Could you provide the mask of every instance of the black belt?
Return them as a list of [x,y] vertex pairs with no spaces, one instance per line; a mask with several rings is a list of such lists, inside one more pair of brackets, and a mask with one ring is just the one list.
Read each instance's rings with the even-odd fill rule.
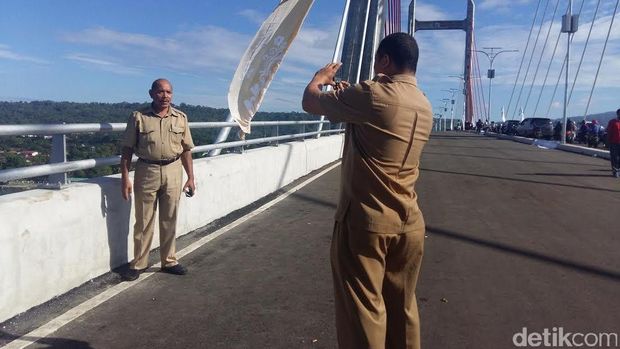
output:
[[137,160],[139,161],[150,164],[160,165],[161,166],[168,165],[176,161],[180,158],[180,155],[172,159],[152,160],[151,160],[140,158]]

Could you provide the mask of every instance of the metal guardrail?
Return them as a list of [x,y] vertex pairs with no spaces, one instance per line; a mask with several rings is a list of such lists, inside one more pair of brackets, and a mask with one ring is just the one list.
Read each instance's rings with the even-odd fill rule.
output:
[[[62,160],[55,163],[10,169],[0,170],[0,182],[5,182],[22,179],[44,176],[50,176],[50,183],[66,184],[66,173],[81,170],[104,166],[111,166],[120,164],[120,156],[70,161],[66,161],[65,137],[66,133],[84,133],[117,132],[124,131],[127,125],[123,123],[92,123],[90,124],[36,125],[0,125],[0,136],[23,135],[54,135],[53,144],[60,144],[62,148],[62,156],[55,155]],[[308,137],[342,132],[344,129],[335,129],[278,136],[198,146],[192,149],[193,153],[205,152],[216,149],[225,149],[281,141],[298,139]],[[251,126],[275,126],[325,124],[329,121],[262,121],[253,122]],[[190,129],[233,127],[238,124],[232,122],[189,122]],[[50,158],[54,159],[54,149]],[[132,163],[138,159],[134,156]]]
[[[117,132],[125,131],[126,123],[81,123],[79,124],[37,124],[15,125],[0,125],[0,136],[39,135],[51,135],[80,133]],[[314,121],[258,121],[252,122],[252,127],[271,126],[302,125],[331,123],[328,121]],[[191,129],[234,127],[238,124],[234,122],[190,122],[189,125]]]

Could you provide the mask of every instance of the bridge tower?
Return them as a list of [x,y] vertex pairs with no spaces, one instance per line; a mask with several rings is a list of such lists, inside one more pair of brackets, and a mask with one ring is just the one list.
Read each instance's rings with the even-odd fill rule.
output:
[[372,77],[372,68],[374,57],[374,52],[384,32],[382,27],[384,22],[383,17],[384,0],[347,0],[348,6],[346,11],[342,20],[346,23],[346,29],[344,35],[340,60],[342,64],[338,74],[338,78],[354,83],[368,79]]
[[462,30],[466,32],[465,54],[465,58],[463,78],[463,91],[465,103],[465,122],[472,122],[474,112],[473,107],[472,81],[471,77],[472,67],[472,59],[474,32],[475,5],[473,0],[467,0],[467,17],[463,20],[418,21],[415,14],[416,0],[412,0],[409,7],[408,28],[409,34],[414,35],[416,31],[425,30]]

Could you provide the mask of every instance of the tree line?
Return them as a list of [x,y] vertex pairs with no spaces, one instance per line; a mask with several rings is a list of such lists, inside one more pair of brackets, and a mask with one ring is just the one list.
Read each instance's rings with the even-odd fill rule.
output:
[[[0,102],[0,125],[15,124],[110,123],[125,123],[133,111],[147,107],[149,103],[86,103],[43,101],[33,101],[31,102]],[[13,168],[48,163],[51,151],[51,140],[48,136],[0,136],[0,169]],[[123,133],[117,132],[77,134],[67,134],[67,161],[93,158],[109,157],[120,154],[120,139]],[[187,114],[190,122],[216,122],[225,121],[229,109],[192,105],[182,103],[176,107]],[[304,113],[294,112],[258,112],[253,119],[259,121],[275,120],[283,121],[316,120],[316,117]],[[301,126],[291,126],[253,128],[252,134],[248,135],[247,139],[272,136],[279,134],[299,133],[304,131]],[[192,134],[195,145],[212,144],[216,138],[220,129],[193,129]],[[118,173],[118,166],[96,168],[73,173],[69,176],[88,178]],[[237,131],[232,131],[229,140],[234,137]],[[313,130],[312,125],[307,127],[307,131]]]

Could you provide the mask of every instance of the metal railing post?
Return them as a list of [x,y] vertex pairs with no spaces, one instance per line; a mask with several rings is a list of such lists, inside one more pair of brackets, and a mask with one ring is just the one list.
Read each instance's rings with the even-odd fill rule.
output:
[[[63,163],[67,161],[66,152],[66,134],[57,134],[52,136],[52,150],[50,158],[50,163]],[[59,173],[57,174],[53,174],[48,176],[48,183],[55,185],[57,184],[62,186],[67,184],[67,173]]]
[[[231,127],[223,127],[220,131],[214,143],[215,144],[224,143],[227,139],[231,129]],[[211,151],[210,151],[208,155],[210,157],[219,155],[221,153],[221,149],[215,149]],[[233,117],[229,112],[225,121],[226,122],[231,122],[233,121]]]

